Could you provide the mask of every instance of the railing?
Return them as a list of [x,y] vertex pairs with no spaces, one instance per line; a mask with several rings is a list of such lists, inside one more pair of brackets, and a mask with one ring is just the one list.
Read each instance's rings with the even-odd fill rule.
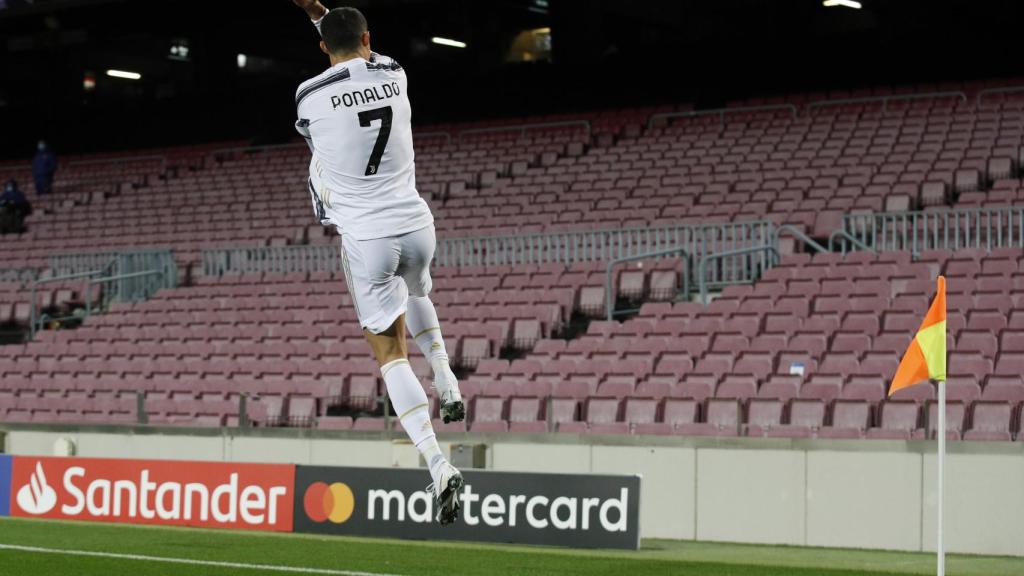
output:
[[1011,86],[1007,87],[991,88],[982,90],[977,93],[975,102],[977,106],[981,106],[984,96],[988,95],[1017,93],[1024,92],[1024,86]]
[[1024,247],[1024,207],[1006,207],[1002,208],[988,208],[960,209],[931,212],[917,212],[850,214],[844,216],[844,230],[852,238],[877,251],[896,251],[907,250],[917,255],[926,250],[942,250],[1014,248]]
[[776,227],[773,234],[773,245],[779,248],[779,239],[784,232],[789,232],[798,239],[814,249],[818,253],[831,251],[819,243],[809,236],[801,229],[792,225],[786,224],[781,226]]
[[419,139],[444,138],[446,147],[452,143],[452,137],[450,133],[441,131],[423,132],[419,132],[413,131],[413,140]]
[[456,136],[456,139],[461,141],[464,136],[471,135],[506,132],[519,132],[520,136],[524,136],[530,130],[575,126],[582,126],[585,130],[588,141],[592,133],[592,127],[590,122],[586,120],[568,120],[563,121],[504,126],[472,129],[460,131]]
[[[772,224],[766,220],[749,222],[650,228],[641,228],[485,237],[440,239],[437,244],[434,265],[445,267],[486,266],[509,266],[554,263],[568,265],[590,262],[605,262],[661,250],[682,249],[695,258],[708,253],[765,244],[772,238]],[[239,273],[281,273],[317,271],[336,272],[341,270],[338,244],[321,246],[254,247],[204,250],[202,256],[204,274],[212,276]],[[715,281],[727,281],[735,268],[724,267],[713,271]]]
[[[88,280],[96,276],[100,276],[105,272],[101,269],[93,270],[38,279],[33,281],[30,292],[30,337],[34,337],[35,335],[47,321],[53,321],[58,319],[53,317],[47,317],[41,313],[38,303],[38,291],[40,286],[47,284],[60,282],[64,283],[77,280],[85,282],[86,288],[83,292],[85,292],[88,298],[89,289],[88,288],[89,284]],[[63,316],[60,320],[67,319]]]
[[[167,271],[158,269],[104,276],[105,270],[97,270],[36,280],[33,284],[31,290],[30,336],[34,337],[48,322],[75,320],[83,321],[93,314],[94,299],[93,294],[93,286],[112,286],[100,290],[101,299],[99,307],[104,308],[111,302],[134,302],[148,299],[165,286],[165,276]],[[84,282],[83,298],[85,306],[82,314],[73,313],[63,316],[50,316],[39,311],[37,294],[39,286],[49,283],[65,282],[79,280]]]
[[134,156],[86,160],[73,160],[68,163],[68,166],[81,166],[90,165],[113,164],[121,164],[148,161],[160,161],[163,169],[166,167],[167,159],[165,155],[141,155]]
[[[105,177],[82,177],[71,174],[58,172],[52,184],[52,189],[50,194],[38,197],[38,201],[42,202],[48,199],[58,198],[62,200],[68,199],[62,195],[76,194],[84,188],[100,189],[105,186],[113,192],[125,181],[116,180],[109,176]],[[20,167],[12,166],[4,168],[0,168],[0,172],[18,170],[31,173],[31,165]],[[131,181],[132,184],[139,184],[139,181]]]
[[685,271],[682,275],[682,291],[684,299],[688,299],[690,295],[689,278],[691,274],[692,258],[686,250],[679,248],[661,250],[613,260],[608,263],[606,273],[605,291],[607,320],[613,320],[616,314],[623,314],[631,311],[625,311],[615,312],[615,306],[616,298],[613,292],[613,270],[616,265],[626,262],[649,259],[679,254],[684,255]]
[[813,109],[831,106],[838,106],[852,104],[859,104],[882,103],[882,111],[887,113],[889,101],[898,101],[933,98],[956,98],[965,103],[967,102],[967,97],[965,93],[958,91],[946,91],[944,92],[935,92],[891,95],[868,97],[827,100],[815,101],[807,104],[805,108],[809,114]]
[[[750,260],[750,265],[746,268],[748,275],[745,281],[749,283],[758,279],[763,271],[773,266],[779,259],[779,253],[775,245],[763,245],[708,254],[699,259],[697,271],[697,279],[701,303],[708,304],[708,286],[741,283],[743,279],[735,278],[729,282],[709,282],[707,278],[707,266],[709,262],[717,260],[734,260],[738,257]],[[766,253],[772,254],[775,258],[769,259],[752,257]]]
[[837,241],[841,241],[841,253],[845,255],[848,251],[848,243],[859,249],[864,251],[875,252],[873,248],[867,245],[853,236],[843,229],[837,229],[828,237],[828,248],[830,252],[834,252]]
[[50,276],[63,276],[96,270],[100,270],[104,275],[118,277],[119,281],[110,283],[108,289],[110,298],[116,301],[134,298],[134,294],[149,290],[149,280],[141,280],[131,274],[141,272],[160,271],[160,288],[175,288],[177,280],[177,268],[172,251],[165,249],[151,249],[147,250],[68,254],[60,254],[49,256]]
[[[110,165],[120,167],[125,164],[141,162],[160,162],[159,174],[165,174],[168,169],[168,158],[163,155],[140,155],[134,156],[102,159],[82,160],[73,160],[68,163],[68,167],[96,165]],[[119,185],[123,182],[112,182],[110,177],[65,180],[58,178],[54,185],[59,187],[65,192],[72,188],[86,187],[96,185],[109,185],[114,186]],[[137,184],[141,182],[131,182]]]
[[[68,161],[67,166],[110,165],[122,164],[134,162],[153,161],[161,161],[161,171],[165,170],[167,165],[167,157],[163,155],[139,155],[124,157],[104,158],[85,160],[72,160]],[[31,171],[31,159],[27,158],[22,163],[0,166],[0,172],[17,171]],[[109,182],[109,179],[103,179],[104,182]]]
[[660,113],[656,113],[649,117],[646,128],[651,129],[657,120],[676,118],[688,118],[713,115],[718,115],[720,124],[724,126],[726,114],[780,110],[784,110],[789,111],[794,119],[797,117],[797,109],[794,105],[788,104],[780,104],[778,105],[770,105],[712,109],[706,110]]
[[646,228],[635,228],[470,238],[450,238],[439,241],[436,253],[436,263],[440,266],[520,265],[558,263],[569,265],[586,262],[604,262],[621,258],[626,258],[653,251],[683,248],[695,258],[707,253],[762,244],[771,238],[771,223],[767,221],[753,221],[732,223]]
[[48,260],[49,267],[52,275],[68,274],[107,267],[113,262],[117,268],[113,273],[126,273],[149,269],[176,270],[172,251],[164,248],[99,252],[66,253],[51,255]]
[[213,249],[202,251],[202,264],[204,276],[219,276],[232,273],[338,272],[342,270],[339,242],[328,245],[318,245]]
[[62,276],[82,273],[93,270],[105,270],[113,266],[119,252],[102,252],[100,253],[79,253],[50,255],[48,259],[50,276]]
[[282,144],[273,144],[254,146],[239,146],[215,149],[209,152],[207,156],[217,157],[242,153],[256,153],[279,150],[296,149],[308,149],[308,145],[304,142],[293,142]]
[[42,270],[31,268],[15,268],[11,269],[0,269],[0,282],[28,282],[33,281],[42,275]]
[[148,270],[92,279],[90,279],[86,301],[86,314],[91,314],[90,300],[92,286],[103,284],[116,284],[119,288],[116,292],[104,291],[104,294],[110,294],[121,302],[136,302],[148,299],[165,286],[165,276],[168,272],[164,270]]

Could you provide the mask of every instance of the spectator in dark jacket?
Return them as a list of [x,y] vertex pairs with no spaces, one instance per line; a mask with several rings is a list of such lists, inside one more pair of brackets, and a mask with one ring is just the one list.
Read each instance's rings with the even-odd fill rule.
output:
[[31,205],[27,199],[19,190],[16,181],[12,179],[5,185],[3,193],[0,197],[0,234],[24,232],[24,219],[33,212]]
[[32,164],[33,175],[37,194],[42,195],[52,193],[52,186],[55,173],[58,167],[57,158],[44,141],[39,141],[37,148],[37,153],[34,158]]

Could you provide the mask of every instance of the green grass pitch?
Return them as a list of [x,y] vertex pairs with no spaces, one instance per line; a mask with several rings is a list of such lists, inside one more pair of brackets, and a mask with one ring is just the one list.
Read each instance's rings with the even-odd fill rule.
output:
[[[1,519],[0,524],[0,575],[68,574],[105,576],[190,575],[228,576],[290,574],[380,574],[410,576],[514,575],[745,576],[826,576],[934,574],[934,555],[926,554],[646,540],[640,552],[560,550],[534,547],[306,536],[12,519]],[[951,555],[946,562],[949,576],[1018,576],[1024,573],[1024,559]],[[141,556],[145,558],[83,556],[2,548],[11,545],[54,550],[79,551]],[[183,564],[181,560],[233,564]],[[154,558],[175,559],[175,563],[162,562]]]

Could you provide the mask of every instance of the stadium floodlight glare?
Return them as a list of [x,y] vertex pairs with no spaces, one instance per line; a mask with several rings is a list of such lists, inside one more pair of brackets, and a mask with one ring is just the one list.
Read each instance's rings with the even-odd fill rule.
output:
[[854,9],[861,9],[862,7],[861,3],[857,1],[853,0],[824,0],[823,6],[828,7],[846,7]]
[[135,72],[125,71],[113,69],[106,70],[107,75],[111,77],[127,79],[134,80],[138,80],[142,78],[141,74]]
[[239,53],[237,56],[237,67],[240,69],[247,67],[248,58],[246,54]]
[[451,39],[440,37],[434,37],[430,40],[436,44],[453,47],[460,48],[466,48],[467,44],[463,42]]

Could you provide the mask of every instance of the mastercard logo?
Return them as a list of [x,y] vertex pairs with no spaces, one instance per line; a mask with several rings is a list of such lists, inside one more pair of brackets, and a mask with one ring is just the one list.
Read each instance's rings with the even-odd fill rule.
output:
[[315,522],[320,523],[330,520],[332,523],[339,524],[346,522],[352,515],[355,503],[353,493],[349,486],[343,483],[333,483],[329,485],[323,482],[317,482],[310,485],[307,489],[304,496],[304,507],[306,515]]

